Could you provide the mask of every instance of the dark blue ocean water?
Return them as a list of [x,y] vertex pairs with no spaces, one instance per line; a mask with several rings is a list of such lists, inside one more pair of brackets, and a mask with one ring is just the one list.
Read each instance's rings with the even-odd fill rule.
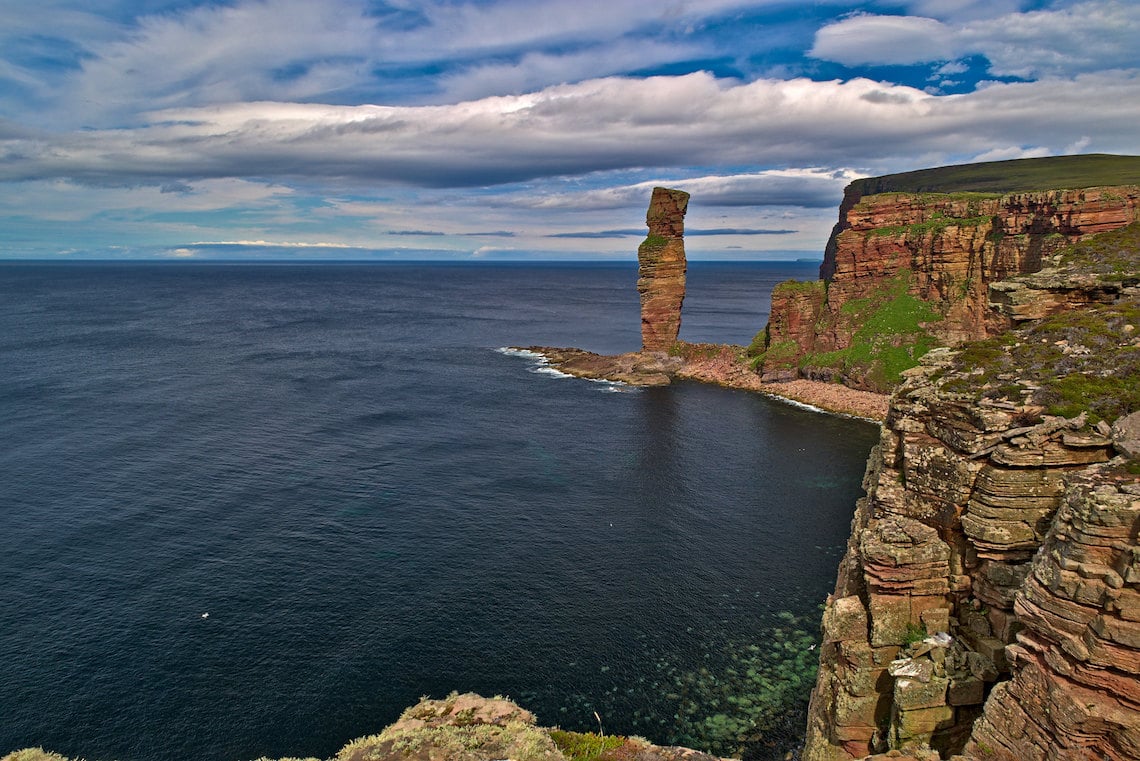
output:
[[[120,264],[3,264],[0,271],[0,753],[34,744],[88,759],[231,761],[263,755],[329,756],[350,738],[378,731],[421,696],[469,690],[514,696],[549,724],[588,730],[601,714],[607,731],[634,732],[662,742],[685,736],[671,684],[689,691],[700,668],[716,683],[724,649],[763,639],[791,615],[811,620],[834,579],[874,426],[782,405],[757,395],[694,384],[631,391],[538,373],[531,362],[495,351],[507,345],[574,345],[601,352],[632,350],[639,345],[635,266]],[[682,338],[744,343],[767,321],[767,293],[777,280],[815,275],[809,264],[691,264]]]

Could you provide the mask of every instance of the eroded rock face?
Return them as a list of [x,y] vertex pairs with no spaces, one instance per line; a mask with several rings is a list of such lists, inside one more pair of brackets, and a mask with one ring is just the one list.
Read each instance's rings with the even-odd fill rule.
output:
[[[841,310],[851,299],[858,299],[907,268],[914,276],[908,287],[912,295],[943,306],[947,317],[930,328],[946,344],[983,338],[992,332],[987,326],[988,284],[1017,275],[1039,271],[1047,257],[1074,239],[1123,227],[1140,218],[1140,186],[1124,186],[1011,194],[996,197],[962,194],[918,194],[888,193],[848,200],[821,271],[829,272],[828,310]],[[837,349],[848,343],[840,326],[829,336]]]
[[1015,601],[1014,612],[1023,629],[1005,651],[1015,677],[996,686],[965,750],[967,756],[1005,761],[1021,761],[1032,758],[1140,759],[1140,605],[1137,530],[1140,526],[1140,488],[1134,483],[1107,483],[1088,473],[1072,478],[1043,547]]
[[[864,482],[868,494],[857,506],[849,546],[824,615],[820,673],[812,698],[804,760],[839,761],[881,753],[984,759],[1027,761],[1140,758],[1140,452],[1135,445],[1140,417],[1123,405],[1095,408],[1124,410],[1097,420],[1091,410],[1104,399],[1091,392],[1086,410],[1074,416],[1051,415],[1024,390],[1044,382],[1039,375],[1023,387],[1005,357],[1034,355],[1047,367],[1055,360],[1079,377],[1109,377],[1119,369],[1108,365],[1140,358],[1140,342],[1128,331],[1114,327],[1103,337],[1120,351],[1090,353],[1025,329],[991,350],[994,366],[981,365],[984,354],[935,349],[910,371],[894,397]],[[1072,313],[1073,325],[1095,325],[1094,314],[1130,321],[1140,307],[1140,289],[1122,286],[1113,305]]]
[[[876,340],[897,349],[913,345],[922,334],[934,345],[948,345],[995,335],[1014,325],[1061,310],[1115,299],[1121,287],[1101,283],[1099,289],[1066,280],[1050,285],[1047,276],[1035,287],[1009,282],[1011,277],[1040,271],[1067,244],[1096,234],[1125,227],[1140,219],[1140,185],[993,195],[977,194],[891,193],[863,196],[854,184],[847,192],[821,266],[821,278],[828,284],[822,300],[803,288],[774,292],[766,342],[772,354],[762,365],[767,380],[803,375],[841,380],[855,387],[882,390],[880,381],[861,369],[844,368],[835,355],[867,338],[857,335],[867,319],[897,319],[889,304],[904,293],[931,308],[919,331],[890,338],[880,331]],[[1003,283],[995,294],[990,292],[993,284]]]
[[650,234],[638,249],[639,269],[638,290],[640,295],[641,315],[642,349],[648,352],[666,352],[677,341],[681,322],[681,310],[685,292],[686,262],[683,238],[685,216],[690,195],[683,191],[656,187],[653,191],[646,219]]

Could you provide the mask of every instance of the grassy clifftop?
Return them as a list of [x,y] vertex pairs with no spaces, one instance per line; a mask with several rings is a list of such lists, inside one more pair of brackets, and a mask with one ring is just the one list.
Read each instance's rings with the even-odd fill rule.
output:
[[1008,193],[1050,189],[1076,189],[1099,186],[1140,184],[1140,156],[1123,156],[1102,154],[1012,160],[940,167],[858,180],[851,184],[851,190],[862,196],[890,192],[929,193],[980,192],[985,193]]

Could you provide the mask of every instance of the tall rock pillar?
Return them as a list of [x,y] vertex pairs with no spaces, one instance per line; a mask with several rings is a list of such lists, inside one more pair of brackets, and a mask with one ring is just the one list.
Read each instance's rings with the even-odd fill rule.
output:
[[640,297],[641,311],[642,350],[652,352],[666,351],[677,341],[681,320],[681,310],[685,292],[686,260],[683,238],[685,216],[690,195],[684,191],[655,187],[653,192],[647,214],[648,236],[638,249],[639,269],[638,289]]

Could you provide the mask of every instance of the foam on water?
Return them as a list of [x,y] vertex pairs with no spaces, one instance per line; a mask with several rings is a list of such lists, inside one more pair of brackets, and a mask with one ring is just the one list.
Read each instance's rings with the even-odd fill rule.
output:
[[495,351],[506,356],[514,356],[537,360],[546,360],[546,356],[541,353],[530,350],[511,347],[498,347]]
[[566,373],[551,366],[548,358],[540,352],[510,347],[501,347],[495,350],[501,354],[508,356],[515,356],[533,360],[535,364],[528,371],[535,374],[549,375],[556,378],[575,378],[600,385],[600,391],[607,392],[616,392],[637,391],[637,388],[621,381],[616,381],[599,378],[583,378]]
[[548,365],[543,364],[530,368],[528,371],[535,374],[539,374],[548,375],[557,378],[574,378],[575,376],[561,371]]

